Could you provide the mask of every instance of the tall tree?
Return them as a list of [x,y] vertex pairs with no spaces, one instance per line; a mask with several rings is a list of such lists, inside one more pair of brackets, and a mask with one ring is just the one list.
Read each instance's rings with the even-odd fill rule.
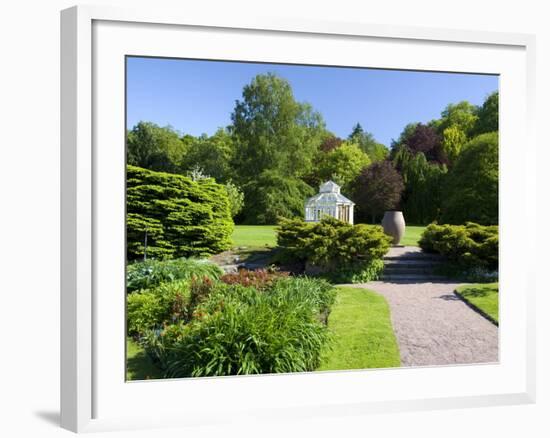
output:
[[186,172],[194,169],[199,168],[207,175],[214,178],[218,182],[225,182],[231,179],[232,175],[231,162],[235,154],[235,150],[232,137],[226,129],[219,128],[213,136],[202,135],[194,140],[189,147],[189,149],[183,161],[182,170]]
[[431,152],[435,148],[439,146],[441,139],[435,129],[427,125],[420,123],[415,126],[414,131],[405,139],[404,143],[411,152],[416,153],[420,152],[425,153]]
[[321,152],[326,152],[324,153],[330,152],[335,149],[341,146],[343,142],[341,138],[331,135],[324,139],[319,148]]
[[244,191],[246,210],[242,215],[247,223],[269,223],[279,217],[288,217],[288,215],[302,214],[303,203],[311,188],[300,179],[311,174],[313,158],[317,153],[322,140],[328,136],[321,115],[308,104],[297,102],[294,98],[290,84],[284,79],[271,73],[257,76],[243,89],[242,100],[237,101],[232,116],[233,126],[232,131],[236,148],[236,152],[232,163],[235,173],[234,179]]
[[170,127],[161,127],[153,123],[141,121],[127,133],[127,160],[129,165],[133,165],[152,170],[159,171],[178,172],[181,162],[187,151],[186,143],[181,140],[179,134]]
[[404,187],[403,180],[390,161],[376,162],[365,168],[363,170],[353,183],[354,186],[353,199],[356,203],[357,215],[359,219],[364,221],[370,219],[374,223],[379,216],[385,211],[397,208],[400,202]]
[[463,147],[467,141],[467,137],[465,133],[456,125],[451,125],[443,131],[442,148],[445,154],[448,158],[450,164],[454,163],[458,157]]
[[456,126],[465,133],[468,138],[470,138],[478,118],[477,111],[477,107],[466,101],[462,101],[456,104],[450,104],[442,111],[440,120],[434,122],[434,128],[435,126],[441,135],[445,129],[451,126]]
[[467,221],[471,221],[486,225],[498,224],[498,133],[494,132],[481,135],[473,139],[465,146],[456,163],[450,171],[446,179],[442,209],[442,221],[448,223],[461,224]]
[[405,218],[408,223],[417,224],[427,224],[439,218],[441,208],[442,196],[442,186],[447,169],[445,165],[441,165],[437,163],[428,161],[423,153],[414,154],[404,148],[395,156],[395,165],[399,168],[404,181],[405,189],[402,196],[402,207]]
[[310,105],[296,102],[290,84],[284,79],[271,73],[257,76],[243,90],[242,100],[237,101],[232,115],[234,139],[238,147],[233,163],[238,178],[245,184],[264,170],[276,171],[282,175],[298,177],[310,173],[312,160],[325,134],[325,126],[321,115],[313,110]]
[[369,157],[372,162],[386,159],[389,153],[388,148],[382,144],[376,141],[372,133],[364,131],[360,123],[357,123],[353,128],[351,133],[348,137],[349,141],[357,144]]
[[482,106],[478,108],[477,113],[478,118],[474,127],[473,134],[476,135],[489,132],[498,131],[499,125],[499,92],[494,92],[487,97]]
[[356,144],[348,142],[344,142],[337,148],[325,153],[321,152],[317,164],[315,174],[315,180],[311,182],[316,185],[328,180],[332,180],[342,186],[346,186],[356,178],[362,169],[371,163],[369,156],[360,149]]

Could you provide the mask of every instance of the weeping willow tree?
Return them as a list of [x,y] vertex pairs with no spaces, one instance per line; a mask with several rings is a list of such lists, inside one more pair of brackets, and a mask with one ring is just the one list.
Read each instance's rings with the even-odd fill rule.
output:
[[423,152],[415,153],[404,148],[395,153],[394,162],[396,166],[401,172],[405,186],[405,188],[402,199],[402,206],[407,223],[426,224],[438,219],[440,214],[442,201],[442,188],[444,176],[447,172],[446,166],[440,164],[428,162]]

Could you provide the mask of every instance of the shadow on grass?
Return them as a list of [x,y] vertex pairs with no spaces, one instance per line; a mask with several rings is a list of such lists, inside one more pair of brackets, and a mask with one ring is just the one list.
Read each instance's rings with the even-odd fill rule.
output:
[[128,357],[127,362],[127,380],[140,380],[159,379],[163,378],[163,373],[153,362],[149,356],[143,350],[135,353],[132,357]]
[[489,295],[494,292],[494,288],[495,287],[478,285],[477,287],[467,288],[461,289],[460,292],[461,295],[466,298],[474,297],[478,298],[481,297],[485,297]]

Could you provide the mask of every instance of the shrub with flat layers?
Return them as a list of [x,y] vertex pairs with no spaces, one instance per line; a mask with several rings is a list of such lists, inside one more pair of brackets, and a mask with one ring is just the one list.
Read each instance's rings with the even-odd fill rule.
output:
[[300,219],[282,221],[278,229],[277,243],[281,250],[279,256],[283,261],[300,262],[318,268],[319,272],[328,276],[344,281],[367,281],[375,278],[381,271],[380,264],[374,262],[382,259],[389,249],[391,238],[385,235],[381,226],[361,224],[353,225],[332,218],[325,218],[319,223],[307,223]]
[[201,278],[206,276],[212,279],[218,279],[224,272],[216,265],[206,260],[196,259],[191,258],[189,259],[181,258],[179,259],[161,261],[157,260],[148,260],[144,262],[137,262],[129,263],[127,267],[126,278],[126,284],[127,292],[132,292],[141,289],[148,289],[164,283],[179,280],[189,280],[195,277]]
[[464,268],[481,268],[490,270],[494,270],[498,269],[498,226],[484,226],[474,223],[469,222],[464,225],[443,225],[431,224],[425,229],[419,242],[419,244],[423,251],[430,252],[435,252],[443,255],[450,261]]
[[190,178],[185,176],[153,171],[127,165],[127,254],[129,260],[143,258],[145,250],[145,239],[147,235],[147,257],[163,259],[173,257],[206,256],[221,252],[231,247],[231,236],[234,226],[231,216],[230,204],[225,187],[218,184],[211,178],[205,178],[194,181]]
[[167,326],[161,331],[149,331],[142,342],[147,352],[155,358],[167,377],[212,376],[265,373],[312,371],[319,366],[321,349],[328,338],[327,329],[318,316],[334,302],[334,289],[327,283],[320,280],[302,278],[285,278],[276,282],[274,286],[263,291],[250,287],[220,283],[214,284],[206,297],[196,308],[190,321],[186,323],[182,321]]

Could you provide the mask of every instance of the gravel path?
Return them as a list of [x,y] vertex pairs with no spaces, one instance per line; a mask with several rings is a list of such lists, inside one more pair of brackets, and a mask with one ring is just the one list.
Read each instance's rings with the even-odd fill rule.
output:
[[459,283],[407,283],[371,282],[353,286],[373,290],[384,296],[389,303],[393,327],[399,344],[402,366],[444,365],[498,362],[498,328],[469,307],[452,293]]

